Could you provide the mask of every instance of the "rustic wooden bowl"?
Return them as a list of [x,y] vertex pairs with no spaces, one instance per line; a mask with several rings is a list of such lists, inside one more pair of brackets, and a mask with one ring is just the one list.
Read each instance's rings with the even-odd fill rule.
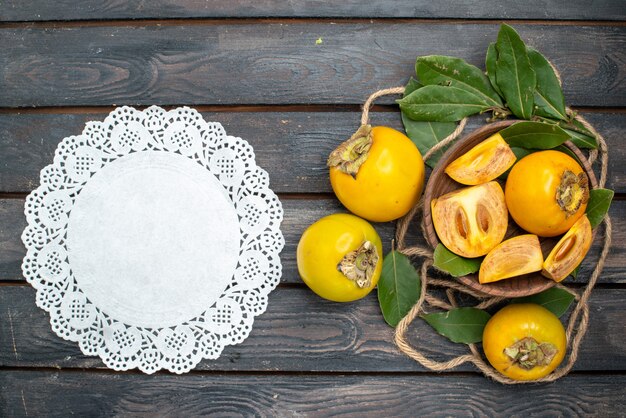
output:
[[[493,134],[513,124],[517,120],[509,120],[490,124],[477,129],[465,136],[449,149],[444,154],[429,178],[424,194],[424,224],[428,243],[434,248],[440,243],[432,221],[430,203],[432,199],[447,193],[467,186],[458,183],[451,179],[444,171],[450,163]],[[507,297],[520,297],[535,294],[554,286],[555,282],[543,276],[537,272],[488,284],[479,284],[477,273],[456,278],[462,283],[474,290],[487,295]],[[586,158],[576,146],[567,141],[564,145],[576,154],[589,178],[591,188],[597,187],[597,181],[590,164]],[[545,257],[557,242],[560,237],[540,238],[541,246]],[[509,225],[505,239],[527,232],[523,231],[509,216]],[[505,184],[501,182],[503,189]]]

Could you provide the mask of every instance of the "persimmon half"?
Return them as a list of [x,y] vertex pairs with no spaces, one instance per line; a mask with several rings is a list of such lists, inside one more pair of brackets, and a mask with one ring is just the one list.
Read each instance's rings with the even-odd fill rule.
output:
[[452,162],[446,167],[445,172],[454,180],[462,184],[469,185],[476,185],[485,183],[495,179],[508,170],[516,162],[516,156],[500,134],[496,133],[480,143]]
[[592,227],[586,215],[578,219],[566,234],[562,237],[551,251],[544,263],[542,273],[545,276],[557,282],[563,281],[582,261],[591,247],[592,239]]
[[509,239],[502,242],[489,252],[481,264],[479,272],[479,281],[481,284],[493,282],[534,272],[541,271],[543,264],[543,257],[538,237],[533,234],[524,234]]
[[503,189],[497,182],[492,181],[481,185],[463,188],[441,196],[431,201],[431,211],[433,223],[438,236],[444,246],[454,253],[463,257],[475,258],[486,254],[503,240],[508,226],[508,216]]

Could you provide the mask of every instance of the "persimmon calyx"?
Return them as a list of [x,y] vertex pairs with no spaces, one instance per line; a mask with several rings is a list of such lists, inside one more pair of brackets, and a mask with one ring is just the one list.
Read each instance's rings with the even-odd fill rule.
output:
[[569,170],[564,170],[561,180],[556,192],[556,199],[558,204],[562,211],[566,213],[566,218],[575,214],[581,206],[587,202],[589,198],[589,183],[586,175],[583,171],[577,175]]
[[332,151],[327,161],[327,167],[335,167],[342,172],[350,175],[355,178],[361,165],[366,161],[368,154],[373,142],[371,125],[362,125],[349,139],[345,141]]
[[355,250],[350,252],[344,256],[338,265],[337,268],[346,278],[354,282],[360,288],[365,288],[370,286],[373,275],[380,257],[375,246],[372,242],[365,240],[360,247]]
[[546,366],[550,364],[558,352],[556,346],[550,343],[538,343],[533,337],[526,337],[504,349],[504,354],[510,359],[512,363],[526,370],[530,370],[535,367]]

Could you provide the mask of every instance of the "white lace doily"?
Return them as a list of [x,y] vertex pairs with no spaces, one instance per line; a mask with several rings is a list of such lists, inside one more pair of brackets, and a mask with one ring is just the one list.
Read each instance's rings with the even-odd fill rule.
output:
[[279,284],[281,273],[279,254],[285,243],[279,228],[283,214],[280,201],[270,189],[268,174],[256,165],[253,149],[245,140],[227,135],[220,123],[205,122],[197,111],[184,107],[169,111],[153,106],[142,112],[128,106],[116,109],[102,122],[88,122],[81,135],[66,138],[58,145],[53,163],[41,170],[41,185],[27,197],[25,208],[28,225],[21,237],[28,251],[22,266],[25,278],[37,289],[36,304],[50,313],[51,328],[62,338],[78,342],[83,354],[100,356],[108,367],[118,370],[136,368],[149,374],[164,368],[176,373],[189,372],[202,358],[217,359],[225,346],[242,342],[249,334],[255,316],[266,310],[268,294]]

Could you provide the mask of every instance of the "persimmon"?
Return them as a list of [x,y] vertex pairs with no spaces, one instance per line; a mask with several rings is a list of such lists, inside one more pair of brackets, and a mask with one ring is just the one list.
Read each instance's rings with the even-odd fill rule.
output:
[[400,218],[416,205],[424,187],[425,171],[423,159],[418,149],[406,135],[394,129],[382,126],[374,127],[365,124],[348,140],[343,143],[329,155],[327,164],[330,169],[330,180],[334,192],[343,205],[353,213],[370,221],[385,222]]
[[542,306],[530,303],[524,304],[509,304],[492,316],[484,328],[482,343],[485,354],[491,365],[500,373],[514,380],[531,380],[538,379],[547,375],[557,368],[565,356],[567,343],[565,329],[557,316]]
[[531,234],[527,234],[514,237],[504,241],[489,252],[481,264],[479,272],[479,282],[485,284],[529,273],[540,271],[543,266],[543,257],[538,236]]
[[375,288],[381,275],[383,257],[381,239],[373,227],[367,221],[350,214],[333,214],[320,219],[305,230],[298,244],[297,251],[297,262],[299,274],[307,286],[320,296],[331,301],[342,302],[354,301],[365,296]]
[[445,172],[454,180],[462,184],[469,185],[476,185],[485,183],[495,179],[508,170],[516,162],[516,157],[512,150],[499,133],[496,133],[480,143],[452,162],[446,167]]
[[516,163],[509,174],[506,182],[505,191],[506,203],[511,216],[520,227],[529,232],[542,237],[552,237],[565,233],[585,212],[589,196],[589,184],[587,176],[578,162],[566,154],[558,151],[547,150],[530,154]]
[[485,255],[503,240],[507,229],[508,219],[504,196],[501,186],[497,182],[493,181],[481,185],[463,188],[441,196],[431,201],[431,211],[433,223],[438,236],[444,246],[456,254],[465,257],[473,258]]
[[590,249],[592,241],[592,230],[591,225],[586,215],[583,215],[558,242],[554,247],[543,264],[542,274],[547,277],[557,282],[563,281],[582,261]]

